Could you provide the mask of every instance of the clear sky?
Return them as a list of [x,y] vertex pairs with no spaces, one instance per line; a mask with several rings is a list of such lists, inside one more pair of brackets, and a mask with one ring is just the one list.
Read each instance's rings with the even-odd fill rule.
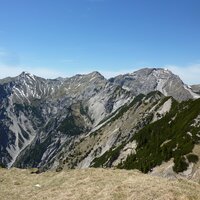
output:
[[190,83],[200,83],[200,0],[0,0],[0,77],[17,74],[24,70],[45,77],[70,76],[77,73],[86,73],[96,70],[102,72],[106,77],[113,76],[119,73],[131,72],[142,67],[162,67],[171,69],[174,73],[178,73],[185,82]]

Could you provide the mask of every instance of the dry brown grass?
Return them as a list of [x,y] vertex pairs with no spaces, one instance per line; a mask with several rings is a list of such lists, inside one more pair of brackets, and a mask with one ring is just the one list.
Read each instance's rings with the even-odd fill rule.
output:
[[[182,180],[170,180],[158,177],[142,174],[136,171],[117,170],[107,169],[97,169],[75,170],[70,170],[59,172],[47,172],[40,174],[31,174],[29,170],[10,169],[10,170],[0,169],[0,200],[39,200],[44,199],[53,200],[51,199],[60,200],[102,200],[106,200],[110,199],[117,200],[176,200],[200,200],[200,185],[197,183],[181,179]],[[38,183],[40,187],[36,186]]]

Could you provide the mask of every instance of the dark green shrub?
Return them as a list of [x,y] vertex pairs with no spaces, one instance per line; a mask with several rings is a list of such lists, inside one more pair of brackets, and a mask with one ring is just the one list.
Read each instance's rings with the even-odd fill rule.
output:
[[187,171],[188,163],[186,161],[185,157],[181,156],[183,157],[178,157],[174,159],[174,165],[173,170],[178,173],[181,172],[185,171],[186,169]]
[[197,163],[199,159],[197,155],[193,154],[191,154],[187,155],[187,157],[188,161],[193,163]]

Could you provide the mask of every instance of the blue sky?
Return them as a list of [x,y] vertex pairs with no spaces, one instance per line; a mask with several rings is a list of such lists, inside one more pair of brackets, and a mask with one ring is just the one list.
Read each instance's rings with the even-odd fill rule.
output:
[[142,67],[161,67],[168,68],[179,75],[188,83],[200,83],[200,0],[0,0],[0,67],[1,73],[0,77],[17,74],[24,70],[45,77],[70,76],[77,73],[86,73],[96,70],[101,72],[107,77],[113,76],[119,73],[131,72]]

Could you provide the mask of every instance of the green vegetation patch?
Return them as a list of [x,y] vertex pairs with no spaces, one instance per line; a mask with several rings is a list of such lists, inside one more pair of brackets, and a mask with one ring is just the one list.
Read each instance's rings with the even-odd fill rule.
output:
[[43,116],[42,118],[42,114],[40,108],[41,107],[36,106],[32,106],[27,104],[16,104],[18,103],[14,104],[15,106],[15,110],[17,115],[19,116],[19,112],[21,111],[24,112],[28,112],[32,114],[32,116],[38,118],[41,123],[45,122],[44,121]]
[[44,142],[40,143],[40,141],[36,141],[34,148],[30,148],[28,151],[28,155],[25,150],[18,161],[16,161],[15,166],[20,168],[33,167],[37,167],[39,162],[40,162],[44,153],[47,149],[48,147],[52,142],[50,135]]
[[84,130],[84,128],[80,126],[77,125],[74,116],[70,115],[71,116],[67,116],[62,122],[58,129],[58,131],[62,131],[60,132],[73,136],[81,134]]
[[126,145],[122,144],[116,148],[113,148],[107,151],[101,156],[94,159],[93,162],[92,167],[96,167],[95,168],[106,166],[107,167],[111,167],[113,162],[119,157],[121,149]]
[[[118,168],[133,169],[138,169],[145,173],[149,171],[154,167],[161,164],[163,161],[167,161],[174,157],[174,171],[181,172],[187,169],[188,164],[184,156],[188,154],[190,162],[191,160],[195,161],[196,157],[192,156],[189,156],[193,149],[195,143],[199,143],[196,139],[196,134],[200,131],[200,127],[196,127],[190,126],[194,123],[194,119],[199,115],[200,109],[200,99],[194,101],[192,100],[180,103],[173,101],[172,108],[170,112],[166,114],[166,116],[159,120],[153,123],[148,125],[138,132],[133,136],[132,140],[136,140],[137,143],[136,154],[128,156],[125,162],[119,164]],[[189,131],[192,134],[188,134]]]
[[187,156],[188,162],[193,163],[197,163],[199,159],[197,155],[193,154],[188,154]]

